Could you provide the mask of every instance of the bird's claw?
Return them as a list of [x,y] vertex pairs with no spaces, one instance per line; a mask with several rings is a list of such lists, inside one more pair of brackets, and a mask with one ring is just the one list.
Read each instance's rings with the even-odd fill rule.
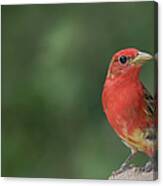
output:
[[112,172],[112,175],[113,177],[125,171],[134,167],[134,164],[127,165],[123,164],[118,170]]
[[144,172],[149,172],[153,170],[154,169],[156,169],[156,166],[154,162],[153,161],[149,161],[140,169]]

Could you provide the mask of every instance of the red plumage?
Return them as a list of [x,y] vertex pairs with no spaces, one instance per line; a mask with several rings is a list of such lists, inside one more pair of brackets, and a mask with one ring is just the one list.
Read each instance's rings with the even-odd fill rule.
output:
[[[104,111],[109,122],[112,127],[121,139],[130,147],[132,152],[140,151],[144,152],[151,157],[155,155],[157,145],[156,132],[155,111],[155,106],[154,101],[152,97],[139,79],[139,75],[144,62],[152,59],[151,55],[143,53],[138,50],[133,48],[128,48],[130,49],[125,49],[118,52],[113,56],[110,65],[105,82],[102,94],[102,102]],[[144,54],[144,58],[142,57]]]

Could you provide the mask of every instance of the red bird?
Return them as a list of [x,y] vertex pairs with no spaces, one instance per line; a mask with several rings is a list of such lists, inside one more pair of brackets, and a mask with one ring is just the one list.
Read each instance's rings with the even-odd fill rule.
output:
[[131,149],[131,153],[125,162],[121,166],[119,170],[123,170],[128,167],[129,163],[133,158],[135,154],[139,151],[143,152],[150,157],[154,157],[156,153],[157,147],[157,124],[155,116],[155,102],[153,98],[140,80],[139,77],[142,65],[148,61],[153,59],[152,55],[142,52],[134,48],[129,48],[117,52],[112,58],[107,74],[102,94],[102,99],[103,109],[110,124],[117,134],[127,146]]

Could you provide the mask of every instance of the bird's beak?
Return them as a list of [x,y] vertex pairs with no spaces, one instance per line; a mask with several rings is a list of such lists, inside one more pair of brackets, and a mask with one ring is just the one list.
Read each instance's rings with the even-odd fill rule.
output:
[[153,56],[150,54],[143,52],[139,51],[137,56],[131,61],[131,64],[143,64],[148,61],[153,59]]

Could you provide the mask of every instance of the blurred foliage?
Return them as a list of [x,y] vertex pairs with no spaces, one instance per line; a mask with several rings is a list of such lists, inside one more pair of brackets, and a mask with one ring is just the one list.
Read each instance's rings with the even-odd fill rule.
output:
[[[77,4],[37,5],[20,5],[2,6],[2,176],[33,177],[83,178],[87,178],[106,179],[113,170],[118,168],[129,153],[129,149],[125,147],[108,123],[102,110],[101,99],[101,94],[110,58],[116,51],[123,48],[134,47],[154,54],[154,2],[133,2],[131,3],[111,3]],[[148,63],[142,70],[141,79],[152,93],[153,89],[154,68],[153,63]],[[141,154],[134,160],[138,164],[143,164],[147,159],[146,155]]]

